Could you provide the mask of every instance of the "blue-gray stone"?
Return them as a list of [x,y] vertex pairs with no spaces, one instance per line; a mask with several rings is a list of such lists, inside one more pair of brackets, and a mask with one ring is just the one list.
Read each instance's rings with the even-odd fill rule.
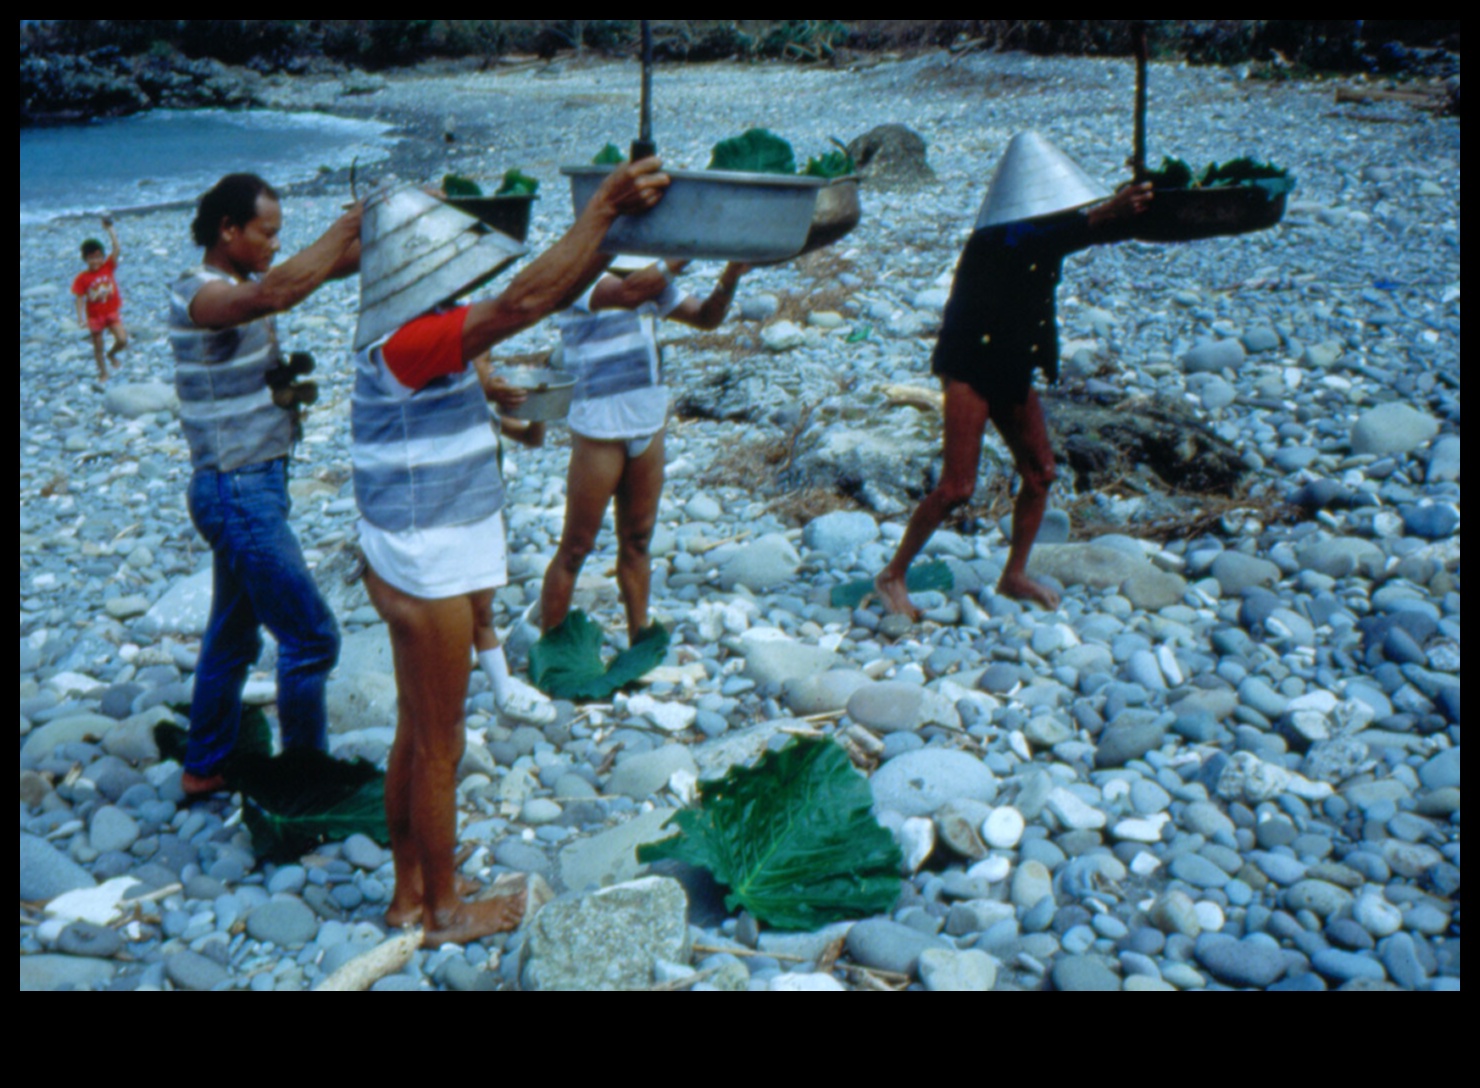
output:
[[1101,736],[1095,752],[1095,766],[1102,768],[1119,767],[1159,747],[1165,734],[1165,723],[1160,716],[1147,711],[1124,711],[1106,727]]
[[249,936],[258,941],[270,942],[281,947],[298,948],[313,938],[319,923],[314,913],[302,900],[284,894],[255,908],[247,918],[246,927]]
[[1460,516],[1456,509],[1446,504],[1432,504],[1434,505],[1406,507],[1402,512],[1405,529],[1412,536],[1433,540],[1443,539],[1452,535],[1459,524]]
[[1121,989],[1121,978],[1098,957],[1086,955],[1061,955],[1054,960],[1050,975],[1054,989],[1068,991],[1113,991]]
[[849,930],[845,943],[848,954],[856,962],[862,965],[909,975],[916,973],[920,953],[929,948],[951,948],[951,944],[943,938],[931,935],[888,919],[872,918],[858,922]]
[[883,764],[874,774],[870,783],[877,806],[882,809],[891,809],[907,816],[930,815],[947,801],[960,798],[989,802],[995,797],[997,786],[995,775],[977,758],[963,751],[935,748],[926,748],[896,757]]
[[1276,982],[1288,970],[1289,960],[1285,952],[1265,938],[1250,938],[1238,939],[1224,934],[1204,933],[1198,937],[1194,947],[1194,954],[1198,962],[1216,978],[1231,985],[1264,988]]
[[1420,780],[1427,789],[1434,790],[1452,787],[1457,788],[1461,786],[1460,773],[1461,769],[1460,748],[1454,747],[1441,752],[1430,759],[1420,767],[1418,772]]
[[1206,858],[1194,853],[1183,853],[1174,858],[1168,866],[1168,871],[1172,876],[1198,888],[1220,888],[1229,881],[1229,874]]
[[1420,962],[1414,938],[1406,932],[1398,932],[1384,939],[1378,946],[1378,954],[1390,978],[1397,984],[1407,989],[1420,989],[1427,980],[1427,973]]
[[1236,371],[1242,368],[1246,355],[1243,343],[1233,339],[1205,340],[1200,342],[1182,356],[1179,361],[1185,374],[1217,373],[1227,369]]
[[59,935],[56,945],[57,951],[71,955],[110,958],[123,949],[123,940],[117,931],[109,927],[83,921],[77,921],[68,925]]
[[66,892],[95,886],[95,879],[87,870],[37,836],[20,832],[20,873],[19,898],[23,901],[47,901]]
[[166,977],[179,989],[198,991],[209,991],[229,979],[230,973],[225,966],[199,953],[189,950],[182,950],[165,957],[164,964]]
[[1311,958],[1312,967],[1326,977],[1344,982],[1359,979],[1384,980],[1387,974],[1378,959],[1359,953],[1327,948],[1316,952]]

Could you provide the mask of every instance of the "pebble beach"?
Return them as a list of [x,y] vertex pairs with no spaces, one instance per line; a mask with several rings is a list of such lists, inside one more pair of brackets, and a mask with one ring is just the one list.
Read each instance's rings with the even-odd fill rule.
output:
[[[605,704],[570,706],[544,731],[499,721],[485,677],[473,672],[458,793],[466,876],[540,873],[560,895],[520,932],[412,954],[373,989],[1460,989],[1460,122],[1399,105],[1337,106],[1328,83],[1250,81],[1241,69],[1152,65],[1148,151],[1198,164],[1248,155],[1287,167],[1298,180],[1283,223],[1265,232],[1186,244],[1097,246],[1066,261],[1060,293],[1061,388],[1116,407],[1171,402],[1233,451],[1244,475],[1235,493],[1191,496],[1143,473],[1105,489],[1062,469],[1030,569],[1063,593],[1052,613],[995,594],[1007,550],[1009,454],[989,435],[972,516],[935,534],[922,558],[948,566],[952,588],[916,594],[924,621],[831,604],[832,589],[880,571],[938,463],[940,415],[888,390],[936,387],[928,361],[957,260],[998,157],[1013,133],[1035,127],[1107,185],[1128,178],[1134,75],[1129,60],[938,54],[845,70],[726,63],[658,68],[654,134],[667,164],[702,169],[713,142],[759,124],[792,141],[800,161],[890,122],[923,135],[935,180],[914,188],[863,187],[864,221],[832,250],[748,274],[717,334],[665,328],[667,484],[653,546],[653,612],[673,633],[669,659],[641,685]],[[20,988],[304,990],[387,939],[390,852],[361,835],[286,864],[259,863],[232,797],[186,805],[177,764],[160,758],[153,727],[184,720],[210,595],[210,555],[184,510],[190,458],[177,420],[165,323],[168,283],[197,260],[185,208],[121,215],[123,315],[134,342],[101,388],[68,288],[96,219],[22,224],[20,267]],[[870,776],[877,814],[904,851],[903,895],[890,913],[809,933],[774,932],[728,911],[712,881],[634,858],[702,781],[803,733],[836,737]],[[514,166],[542,181],[528,247],[544,250],[573,219],[561,167],[635,135],[639,67],[606,61],[476,73],[277,81],[272,105],[389,122],[400,143],[373,171],[433,182],[447,170],[492,180]],[[347,421],[357,280],[329,284],[277,321],[284,349],[314,352],[320,392],[292,461],[293,526],[339,618],[344,647],[328,693],[332,751],[384,763],[396,720],[389,640],[361,585],[344,582],[355,525]],[[524,618],[561,533],[568,440],[559,426],[542,450],[506,449],[509,585],[497,592],[496,617],[516,662],[538,634]],[[349,199],[346,163],[284,194],[284,255],[311,243]],[[626,645],[609,525],[583,574],[575,602],[607,629],[610,652]],[[273,717],[275,647],[267,635],[245,696]],[[527,359],[558,342],[548,321],[494,350]],[[721,265],[698,262],[677,282],[702,297]]]

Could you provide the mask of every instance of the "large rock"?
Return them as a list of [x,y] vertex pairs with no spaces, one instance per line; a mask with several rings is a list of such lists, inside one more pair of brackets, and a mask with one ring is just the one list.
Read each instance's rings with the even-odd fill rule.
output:
[[1028,573],[1035,577],[1052,577],[1064,586],[1083,585],[1093,589],[1103,589],[1117,587],[1144,571],[1150,565],[1143,559],[1135,558],[1119,550],[1094,543],[1072,543],[1036,546],[1030,555]]
[[852,694],[861,688],[872,683],[867,674],[855,669],[834,669],[787,680],[783,687],[783,700],[789,711],[802,716],[832,712],[845,709]]
[[1229,985],[1263,988],[1275,983],[1288,969],[1291,957],[1276,945],[1254,938],[1239,939],[1221,933],[1202,933],[1195,942],[1194,953],[1199,963],[1216,978]]
[[860,687],[849,699],[847,705],[848,715],[858,723],[877,732],[914,731],[929,723],[960,727],[960,717],[950,700],[921,686],[899,681],[881,681]]
[[783,685],[787,682],[826,671],[842,661],[837,654],[817,646],[798,642],[788,637],[772,638],[748,637],[742,640],[741,652],[746,662],[744,675],[760,684],[774,683]]
[[872,516],[858,511],[834,511],[812,519],[803,530],[803,541],[807,548],[834,556],[851,553],[879,538],[880,529]]
[[101,741],[119,724],[116,719],[92,713],[82,713],[57,719],[32,730],[26,737],[21,747],[20,758],[23,766],[31,766],[48,757],[57,746],[78,741]]
[[213,575],[209,563],[206,568],[177,582],[164,593],[135,625],[141,632],[156,637],[168,634],[199,638],[204,633],[209,615],[213,589]]
[[1351,445],[1353,453],[1378,455],[1405,454],[1416,450],[1433,439],[1439,430],[1439,422],[1431,416],[1400,402],[1393,401],[1373,408],[1362,414],[1351,430]]
[[871,187],[908,189],[935,182],[935,175],[927,161],[926,140],[916,132],[902,124],[883,124],[872,129],[848,143],[847,153],[854,161],[859,175],[867,179]]
[[99,986],[109,981],[115,972],[115,965],[107,959],[59,954],[20,956],[20,991],[53,991],[68,987],[77,988]]
[[116,384],[110,383],[104,395],[104,409],[114,414],[134,418],[162,411],[177,412],[179,407],[178,397],[172,384],[160,382],[145,382],[129,384]]
[[791,579],[800,567],[801,559],[795,548],[783,534],[774,533],[764,535],[753,542],[743,545],[720,566],[721,585],[727,590],[733,590],[738,585],[757,592],[768,590]]
[[1242,367],[1246,356],[1244,345],[1236,339],[1202,341],[1184,354],[1179,361],[1185,373],[1219,373],[1225,370],[1239,371]]
[[23,901],[34,902],[47,901],[67,892],[95,886],[96,880],[86,869],[39,837],[21,831],[20,836],[20,885],[19,898]]
[[[879,514],[894,515],[906,513],[933,485],[940,461],[939,436],[933,422],[915,411],[899,415],[882,415],[857,423],[831,422],[808,429],[801,442],[787,482],[797,487],[819,487],[851,496]],[[979,480],[978,495],[984,494],[984,483]],[[983,471],[982,481],[992,475]]]
[[687,964],[691,954],[687,917],[687,899],[679,882],[663,877],[648,877],[548,903],[529,924],[520,982],[526,990],[615,990],[648,988],[653,982],[653,967],[658,960]]
[[1336,578],[1342,578],[1355,574],[1368,578],[1378,578],[1385,570],[1386,558],[1381,548],[1370,541],[1353,537],[1340,537],[1308,542],[1297,549],[1296,558],[1303,569]]
[[909,975],[916,974],[922,953],[930,949],[951,949],[950,943],[945,938],[920,931],[887,918],[877,917],[860,921],[849,930],[845,944],[847,953],[855,962],[864,966]]
[[995,797],[997,786],[995,775],[979,760],[963,751],[940,748],[926,748],[899,755],[882,765],[873,775],[871,783],[876,808],[896,811],[906,816],[929,816],[949,800],[960,798],[988,803]]
[[795,719],[783,718],[731,731],[712,740],[693,746],[692,752],[699,769],[700,778],[707,781],[721,776],[733,766],[751,764],[769,747],[773,739],[779,737],[786,739],[783,729],[800,727],[805,724]]
[[675,830],[662,827],[675,811],[669,808],[659,808],[644,813],[616,827],[570,844],[560,851],[559,862],[560,876],[567,890],[578,892],[633,880],[645,873],[646,867],[638,862],[635,855],[637,846],[671,836]]
[[375,728],[394,728],[397,723],[397,688],[393,675],[383,673],[363,672],[346,676],[332,676],[326,686],[326,711],[330,728],[333,732],[340,733]]
[[1271,587],[1278,582],[1281,576],[1280,568],[1271,561],[1234,550],[1224,550],[1215,557],[1211,566],[1211,574],[1218,581],[1220,590],[1226,596],[1240,596],[1249,589],[1258,586]]
[[630,755],[618,762],[606,785],[606,793],[624,795],[640,801],[664,788],[674,773],[684,771],[697,776],[698,768],[688,747],[676,743],[668,744],[651,751]]

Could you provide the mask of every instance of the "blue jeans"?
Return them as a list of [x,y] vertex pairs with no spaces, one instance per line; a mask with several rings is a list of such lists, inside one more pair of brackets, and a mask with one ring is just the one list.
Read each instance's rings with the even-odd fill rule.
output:
[[240,724],[242,686],[261,649],[259,625],[268,627],[279,644],[277,705],[284,747],[326,748],[325,685],[340,652],[337,624],[306,566],[298,541],[288,525],[287,459],[280,458],[227,472],[197,471],[189,484],[188,507],[192,521],[213,552],[213,598],[195,677],[185,769],[201,777],[214,773],[235,745]]

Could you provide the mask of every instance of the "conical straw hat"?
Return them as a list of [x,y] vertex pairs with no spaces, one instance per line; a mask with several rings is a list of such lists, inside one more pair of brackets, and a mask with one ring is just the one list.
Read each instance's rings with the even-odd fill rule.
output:
[[470,292],[493,278],[527,250],[513,240],[413,186],[388,189],[371,197],[365,211],[361,230],[360,309],[354,341],[355,351],[366,347],[437,304]]
[[977,228],[1032,218],[1067,210],[1107,198],[1110,194],[1091,178],[1071,159],[1041,135],[1031,130],[1020,133],[1013,138],[996,169],[976,223]]

